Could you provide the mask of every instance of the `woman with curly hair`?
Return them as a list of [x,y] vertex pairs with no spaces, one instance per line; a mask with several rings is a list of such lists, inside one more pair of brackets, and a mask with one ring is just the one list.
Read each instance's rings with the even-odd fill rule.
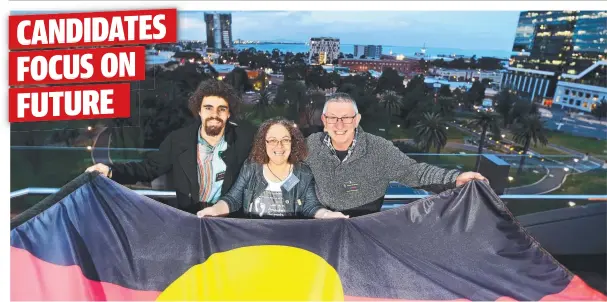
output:
[[313,175],[310,169],[303,161],[307,156],[307,147],[303,136],[299,129],[291,122],[281,118],[267,120],[261,125],[256,135],[248,161],[243,166],[236,182],[226,195],[222,196],[216,204],[198,212],[198,217],[213,216],[224,216],[229,213],[244,210],[245,215],[251,218],[348,218],[340,212],[334,212],[324,208],[317,199]]

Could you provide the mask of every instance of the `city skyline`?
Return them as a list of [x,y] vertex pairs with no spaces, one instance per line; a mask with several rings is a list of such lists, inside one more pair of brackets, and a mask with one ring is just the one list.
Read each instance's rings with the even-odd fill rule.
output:
[[[421,46],[469,49],[483,49],[510,50],[513,44],[520,11],[412,11],[390,12],[367,12],[353,11],[331,12],[324,11],[244,12],[232,11],[232,27],[234,40],[238,39],[259,41],[306,42],[312,36],[329,36],[339,38],[342,44],[362,44],[396,46]],[[178,36],[180,40],[206,40],[205,32],[204,11],[179,11]]]

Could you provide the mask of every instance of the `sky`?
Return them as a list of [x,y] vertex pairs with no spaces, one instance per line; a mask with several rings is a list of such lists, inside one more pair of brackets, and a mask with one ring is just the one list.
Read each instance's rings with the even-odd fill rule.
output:
[[[511,50],[520,11],[403,11],[399,12],[327,11],[296,11],[246,12],[232,11],[233,39],[272,41],[304,42],[313,36],[329,36],[339,38],[342,44],[367,44],[399,46],[421,46],[425,43],[429,47],[438,47],[468,49],[482,49]],[[206,28],[202,11],[179,11],[178,38],[184,40],[206,40]]]

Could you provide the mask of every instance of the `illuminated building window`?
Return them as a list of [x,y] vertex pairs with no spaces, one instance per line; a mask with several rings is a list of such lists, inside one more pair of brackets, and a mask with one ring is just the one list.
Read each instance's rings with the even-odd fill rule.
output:
[[583,104],[583,108],[587,108],[588,106],[588,102],[584,102]]

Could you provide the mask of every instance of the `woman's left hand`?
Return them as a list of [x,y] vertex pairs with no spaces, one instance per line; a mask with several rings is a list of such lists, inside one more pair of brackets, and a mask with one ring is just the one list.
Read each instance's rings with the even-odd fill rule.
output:
[[344,214],[340,212],[335,212],[325,209],[319,211],[318,212],[315,216],[315,218],[320,219],[324,219],[343,218],[349,218],[349,216]]

